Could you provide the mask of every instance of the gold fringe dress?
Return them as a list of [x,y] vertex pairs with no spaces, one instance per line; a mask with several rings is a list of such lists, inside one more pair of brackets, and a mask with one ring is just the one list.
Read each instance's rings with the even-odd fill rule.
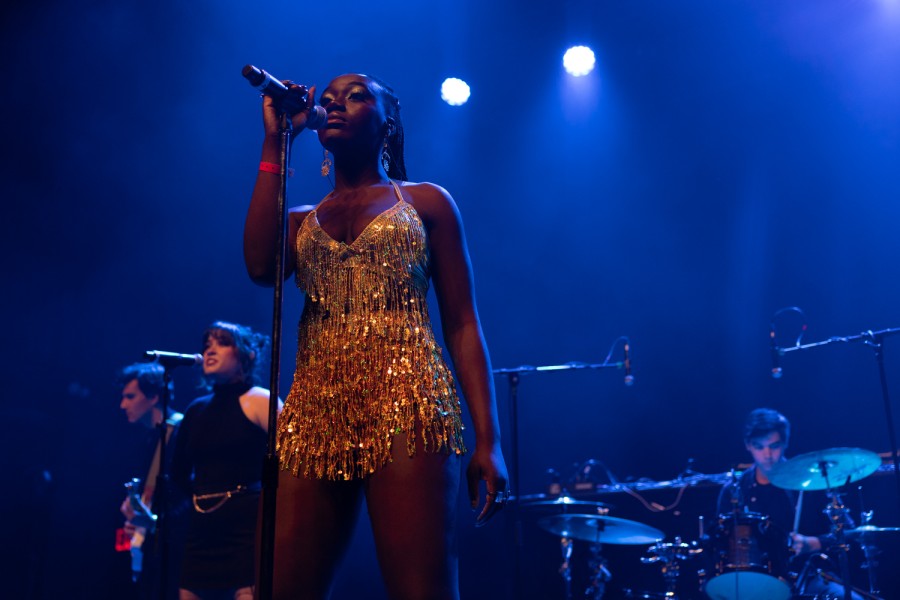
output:
[[335,241],[320,226],[314,209],[301,224],[296,239],[296,284],[307,296],[298,331],[298,348],[295,377],[278,422],[277,445],[281,468],[306,477],[333,480],[363,478],[390,461],[392,441],[397,434],[407,432],[407,454],[414,456],[416,436],[421,435],[426,452],[465,453],[458,394],[450,371],[435,340],[426,304],[429,281],[429,253],[424,225],[413,207],[404,200],[397,184],[391,180],[398,202],[375,218],[351,244]]

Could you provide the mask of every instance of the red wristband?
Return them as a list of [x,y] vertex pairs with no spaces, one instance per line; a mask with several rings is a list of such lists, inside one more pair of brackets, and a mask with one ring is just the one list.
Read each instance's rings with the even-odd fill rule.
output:
[[[271,162],[261,161],[259,165],[259,170],[270,173],[281,175],[282,171],[280,165]],[[288,168],[288,176],[291,177],[294,175],[294,168]]]

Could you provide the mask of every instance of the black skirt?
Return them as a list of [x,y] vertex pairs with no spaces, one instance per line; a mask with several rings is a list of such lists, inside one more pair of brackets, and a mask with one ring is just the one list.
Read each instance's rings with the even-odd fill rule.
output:
[[[255,551],[256,529],[260,494],[256,491],[232,496],[217,509],[208,513],[199,513],[191,506],[190,523],[185,547],[180,584],[182,588],[192,590],[217,589],[236,589],[255,585]],[[200,501],[201,508],[214,505],[214,501]]]

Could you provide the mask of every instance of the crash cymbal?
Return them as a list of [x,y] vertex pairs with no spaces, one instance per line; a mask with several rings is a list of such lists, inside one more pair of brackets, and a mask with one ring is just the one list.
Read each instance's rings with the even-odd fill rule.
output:
[[880,527],[869,525],[865,525],[854,529],[844,531],[844,535],[850,538],[855,538],[871,535],[893,533],[900,533],[900,527]]
[[862,479],[873,473],[881,464],[881,459],[876,453],[858,448],[834,448],[807,453],[775,465],[768,475],[769,480],[777,487],[794,490],[821,490],[839,487]]
[[552,533],[585,541],[612,544],[648,544],[658,542],[665,537],[663,532],[647,525],[635,521],[600,515],[570,514],[564,514],[545,517],[538,520],[538,525],[544,529]]
[[545,499],[534,501],[523,501],[522,508],[531,507],[552,507],[563,508],[569,506],[578,507],[582,510],[584,507],[601,508],[608,508],[608,505],[601,502],[576,499],[566,495],[551,499]]

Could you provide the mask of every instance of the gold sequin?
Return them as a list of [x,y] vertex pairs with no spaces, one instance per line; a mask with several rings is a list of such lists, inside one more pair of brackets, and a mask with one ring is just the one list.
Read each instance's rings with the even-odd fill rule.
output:
[[296,475],[336,480],[364,477],[389,462],[394,434],[407,433],[407,452],[413,457],[417,435],[421,434],[426,452],[464,453],[460,405],[452,376],[436,345],[425,301],[428,292],[429,258],[425,229],[414,208],[398,197],[398,202],[376,218],[351,245],[333,240],[318,224],[315,210],[303,222],[296,238],[296,282],[310,300],[305,306],[298,329],[299,344],[295,377],[278,422],[277,441],[281,466]]

